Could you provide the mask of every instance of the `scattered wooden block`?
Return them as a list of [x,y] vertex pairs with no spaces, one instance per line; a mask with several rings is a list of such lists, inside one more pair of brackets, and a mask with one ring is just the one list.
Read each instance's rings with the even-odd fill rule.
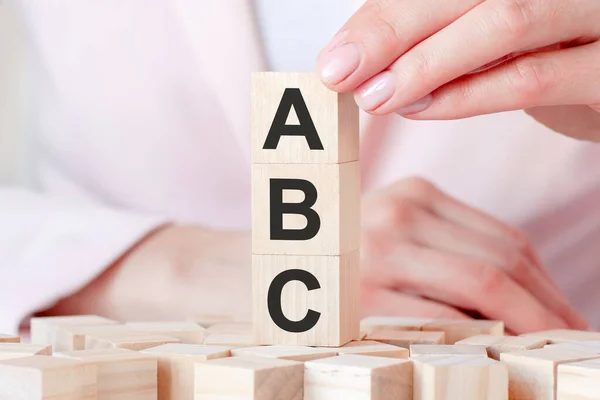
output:
[[[253,164],[252,169],[252,216],[252,238],[253,254],[271,255],[275,254],[282,255],[338,256],[357,251],[360,247],[360,167],[358,161],[344,164],[312,165],[302,164]],[[308,213],[306,215],[290,211],[288,206],[285,210],[281,204],[299,204],[307,201],[307,206],[297,206]]]
[[373,341],[354,341],[335,349],[338,355],[358,355],[373,356],[406,359],[409,357],[409,349]]
[[557,369],[557,400],[596,400],[600,398],[600,359],[593,359],[584,361],[559,365]]
[[31,356],[0,361],[0,398],[8,400],[43,400],[47,399],[76,400],[93,400],[97,398],[97,371],[95,366],[82,363],[78,361],[46,356]]
[[83,350],[86,349],[86,336],[91,335],[110,334],[115,334],[119,332],[133,332],[133,329],[124,325],[111,324],[107,325],[87,325],[83,326],[75,325],[58,325],[54,326],[54,333],[53,346],[55,352],[59,352]]
[[254,325],[254,341],[259,344],[297,345],[337,347],[359,338],[359,298],[359,255],[358,251],[338,256],[297,256],[275,255],[253,255]]
[[508,400],[508,376],[506,367],[497,361],[476,355],[457,355],[453,356],[423,356],[414,358],[414,400]]
[[384,330],[380,330],[367,335],[366,340],[372,340],[397,346],[408,348],[414,344],[445,344],[445,333],[443,332],[402,331]]
[[485,346],[469,345],[410,345],[410,354],[411,358],[422,356],[456,356],[454,355],[462,356],[466,355],[487,357],[487,351]]
[[546,345],[544,348],[551,349],[559,349],[577,351],[590,354],[600,354],[600,341],[587,341],[585,342],[567,342],[563,343]]
[[510,384],[510,399],[521,399],[552,400],[556,400],[556,380],[557,366],[561,364],[587,360],[600,357],[599,355],[591,355],[578,351],[542,348],[542,349],[527,350],[509,353],[501,353],[500,360],[508,367]]
[[361,320],[360,325],[361,331],[370,334],[375,332],[384,330],[387,331],[420,331],[426,325],[434,321],[433,319],[423,318],[386,317],[379,317],[375,316],[373,317],[369,317]]
[[[358,108],[351,93],[339,94],[326,88],[315,74],[307,73],[284,73],[263,72],[252,74],[252,152],[253,162],[262,164],[275,163],[328,164],[345,163],[358,160],[359,152],[359,115]],[[308,135],[312,132],[318,140],[308,142],[307,137],[290,134],[282,136],[275,141],[268,139],[269,133],[284,125],[293,126],[287,130]]]
[[228,323],[226,324],[216,324],[206,329],[206,334],[253,334],[253,327],[251,323]]
[[181,343],[192,344],[202,344],[204,339],[205,329],[197,324],[192,322],[165,321],[161,322],[141,322],[127,323],[126,326],[138,331],[151,332],[180,339]]
[[84,364],[94,366],[97,370],[97,400],[157,400],[157,362],[156,358],[130,350],[118,348],[113,349],[86,350],[58,353],[54,356],[66,359],[78,360]]
[[195,364],[195,400],[227,400],[231,399],[266,400],[303,400],[303,388],[304,364],[292,361],[259,357],[248,358],[244,357],[233,357],[207,361]]
[[412,400],[413,370],[412,362],[405,360],[399,360],[390,358],[350,355],[345,355],[336,357],[307,362],[305,363],[304,392],[304,400],[338,400],[342,399],[365,400],[386,400],[390,399],[405,400]]
[[328,349],[299,346],[261,346],[257,347],[250,347],[234,349],[232,351],[232,355],[238,357],[261,357],[282,359],[302,362],[319,359],[337,356],[337,352],[335,349],[327,348]]
[[84,315],[82,316],[41,317],[37,318],[32,318],[30,324],[31,338],[31,342],[35,344],[52,344],[55,351],[59,351],[54,341],[54,330],[56,326],[76,326],[99,325],[109,325],[118,324],[118,322],[113,320],[93,315]]
[[221,346],[227,346],[233,348],[249,347],[253,347],[257,345],[252,334],[244,333],[237,333],[227,334],[215,333],[213,334],[208,334],[205,338],[203,343],[204,345]]
[[231,323],[234,322],[234,317],[227,315],[209,314],[207,315],[199,315],[189,316],[188,320],[197,324],[204,328],[208,328],[214,325],[219,324]]
[[52,345],[41,345],[18,343],[0,343],[0,360],[15,358],[27,357],[37,355],[52,356]]
[[544,347],[547,342],[546,340],[533,337],[505,336],[482,335],[478,335],[457,342],[456,344],[485,346],[489,357],[499,361],[501,353],[535,349]]
[[0,343],[20,343],[20,337],[11,335],[0,334]]
[[109,332],[89,334],[85,336],[85,346],[86,350],[116,348],[121,348],[138,351],[157,346],[169,343],[180,343],[180,339],[173,338],[168,336],[144,332],[132,331],[117,331],[115,332]]
[[548,343],[553,344],[584,341],[600,341],[600,332],[583,331],[562,329],[555,330],[550,330],[520,335],[526,337],[534,337],[546,340]]
[[158,400],[169,400],[173,399],[182,400],[194,400],[194,373],[195,363],[221,358],[231,357],[231,348],[224,346],[211,346],[188,344],[167,344],[143,350],[142,353],[158,358]]
[[484,335],[504,336],[504,323],[501,321],[479,320],[436,320],[427,324],[422,327],[422,331],[441,331],[445,332],[445,340],[447,344],[454,344],[459,341],[473,336],[486,334]]

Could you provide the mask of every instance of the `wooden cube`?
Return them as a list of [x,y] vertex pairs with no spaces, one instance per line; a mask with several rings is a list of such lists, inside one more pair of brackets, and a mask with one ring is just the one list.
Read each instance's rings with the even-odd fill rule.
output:
[[452,356],[457,355],[462,356],[467,355],[487,357],[487,351],[485,346],[471,345],[410,345],[410,354],[411,358],[422,356]]
[[180,339],[174,338],[168,336],[136,331],[118,331],[112,332],[89,334],[85,336],[86,343],[85,346],[86,350],[98,349],[121,348],[138,351],[157,346],[169,343],[180,343]]
[[55,356],[67,359],[80,360],[83,364],[94,366],[97,370],[97,400],[157,400],[157,361],[155,357],[148,356],[135,351],[118,348],[113,349],[87,350],[57,353]]
[[337,256],[356,251],[360,248],[360,167],[358,161],[344,164],[320,165],[290,164],[253,164],[252,169],[252,254],[323,255]]
[[520,335],[527,337],[533,337],[546,340],[548,343],[553,344],[583,341],[600,341],[600,332],[585,331],[562,329],[558,329],[554,330],[550,330]]
[[556,344],[551,344],[544,346],[544,348],[551,349],[559,349],[577,351],[590,354],[600,354],[600,341],[586,341],[582,342],[568,342]]
[[0,343],[20,343],[20,337],[11,335],[0,334]]
[[31,338],[31,342],[35,344],[52,344],[54,351],[60,351],[59,347],[57,347],[54,341],[54,331],[56,326],[68,326],[108,325],[119,324],[116,321],[94,315],[85,315],[81,316],[47,317],[32,318],[30,324]]
[[543,348],[541,349],[527,350],[516,352],[500,354],[500,360],[508,367],[510,384],[510,399],[521,399],[552,400],[556,400],[556,380],[557,366],[561,364],[587,360],[595,358],[600,358],[600,355],[587,354],[583,352],[568,350]]
[[316,348],[301,346],[260,346],[258,347],[250,347],[234,349],[232,351],[232,355],[238,357],[261,357],[282,359],[302,362],[319,359],[337,356],[335,349],[327,348]]
[[351,93],[339,94],[328,89],[314,73],[286,73],[260,72],[252,75],[252,162],[261,164],[272,163],[331,164],[351,162],[359,159],[359,115],[358,108]]
[[304,364],[293,361],[260,357],[230,357],[195,364],[195,400],[228,400],[232,399],[263,400],[303,400],[303,388]]
[[508,400],[508,376],[506,367],[497,361],[476,355],[456,355],[454,356],[424,356],[413,358],[414,364],[414,400]]
[[182,344],[167,344],[147,349],[141,352],[158,358],[158,400],[193,400],[194,396],[194,373],[195,363],[214,359],[230,357],[232,348],[224,346],[213,346]]
[[197,324],[192,322],[164,321],[160,322],[139,322],[127,323],[126,325],[131,328],[138,331],[157,333],[158,334],[173,337],[181,340],[181,343],[192,344],[202,344],[204,339],[205,329]]
[[357,251],[340,256],[297,256],[275,255],[253,255],[254,325],[254,340],[257,344],[280,345],[300,345],[338,347],[359,338],[359,255]]
[[204,345],[219,346],[227,346],[232,348],[253,347],[257,345],[255,341],[252,333],[234,333],[230,334],[220,333],[213,333],[206,336],[203,343]]
[[505,332],[504,329],[504,323],[501,321],[479,320],[436,320],[427,324],[422,327],[422,331],[441,331],[445,332],[445,340],[446,344],[454,344],[459,341],[467,338],[473,336],[485,334],[488,335],[503,336]]
[[83,350],[86,349],[86,336],[90,335],[113,334],[120,332],[133,332],[134,330],[128,326],[117,324],[106,324],[104,325],[87,325],[83,326],[77,325],[57,325],[53,327],[53,332],[54,336],[53,341],[54,345],[53,346],[55,352],[59,352]]
[[365,340],[372,340],[397,346],[408,348],[414,344],[444,344],[445,340],[445,333],[443,332],[402,331],[386,330],[380,330],[367,335]]
[[219,324],[230,323],[234,321],[233,317],[228,315],[210,314],[203,314],[199,315],[194,315],[189,317],[188,320],[197,324],[204,328],[208,328],[214,325]]
[[14,343],[0,343],[0,360],[15,358],[27,357],[35,355],[39,355],[52,356],[52,345],[38,345],[34,344]]
[[336,357],[306,362],[305,367],[305,391],[304,400],[338,400],[342,399],[365,400],[386,400],[390,399],[405,400],[412,400],[413,367],[410,361],[390,358],[352,355],[345,355]]
[[373,317],[369,317],[361,320],[360,325],[361,331],[370,334],[380,330],[391,331],[420,331],[426,325],[433,322],[433,319],[425,318],[386,317],[379,317],[375,316]]
[[97,370],[95,366],[71,360],[55,357],[35,356],[16,358],[0,361],[0,399],[13,400],[93,400],[97,398]]
[[383,357],[405,359],[409,358],[409,349],[373,341],[354,341],[335,349],[338,355],[359,355]]
[[600,359],[593,359],[584,361],[559,365],[557,369],[557,400],[596,400],[600,398]]
[[499,361],[501,353],[535,349],[544,347],[547,344],[546,340],[532,337],[508,336],[482,335],[478,335],[460,341],[455,344],[485,346],[489,357]]

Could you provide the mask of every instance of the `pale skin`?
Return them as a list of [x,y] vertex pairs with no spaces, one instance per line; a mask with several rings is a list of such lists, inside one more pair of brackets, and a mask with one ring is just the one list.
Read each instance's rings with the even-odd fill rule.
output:
[[[374,115],[397,113],[413,119],[452,119],[524,108],[530,115],[557,132],[588,140],[600,140],[600,3],[596,0],[422,0],[368,0],[319,56],[317,69],[326,85],[339,92],[354,91],[359,106]],[[570,305],[550,277],[526,234],[455,200],[422,179],[407,179],[363,197],[362,222],[362,315],[396,315],[441,318],[468,318],[472,311],[486,318],[503,320],[512,334],[557,328],[588,329],[588,325]],[[89,286],[59,302],[47,314],[97,313],[119,319],[175,319],[197,314],[228,314],[248,320],[251,301],[249,232],[217,232],[198,227],[165,226],[146,237]]]

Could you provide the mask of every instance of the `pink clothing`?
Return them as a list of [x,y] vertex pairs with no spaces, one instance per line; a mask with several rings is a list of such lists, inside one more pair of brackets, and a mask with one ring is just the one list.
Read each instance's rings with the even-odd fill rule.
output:
[[[250,185],[249,72],[268,68],[249,0],[204,1],[182,0],[77,1],[67,0],[43,1],[21,0],[22,11],[30,32],[36,64],[34,123],[35,163],[32,167],[36,193],[0,188],[0,331],[13,332],[23,318],[85,285],[147,231],[166,221],[201,224],[209,227],[250,229]],[[391,120],[381,146],[376,146],[364,162],[372,165],[370,188],[376,188],[407,176],[418,175],[426,177],[457,198],[527,230],[559,284],[566,290],[571,301],[599,327],[600,273],[600,147],[555,135],[520,111],[451,122],[413,122],[396,117]]]

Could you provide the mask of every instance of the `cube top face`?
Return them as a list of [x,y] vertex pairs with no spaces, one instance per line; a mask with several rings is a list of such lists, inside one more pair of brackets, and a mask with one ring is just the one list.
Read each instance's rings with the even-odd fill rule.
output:
[[31,353],[32,355],[40,353],[48,354],[47,353],[51,354],[51,346],[49,345],[23,344],[25,343],[0,343],[0,354],[5,353]]
[[204,328],[199,325],[192,322],[185,321],[181,322],[175,321],[160,321],[158,322],[141,322],[127,323],[126,325],[136,330],[143,331],[165,330],[176,331],[186,331],[191,330],[204,331]]
[[438,355],[440,356],[432,355],[425,355],[421,356],[413,357],[411,359],[416,362],[437,368],[454,367],[479,367],[493,365],[499,365],[498,361],[489,358],[476,355]]
[[563,329],[558,329],[554,330],[550,330],[538,332],[524,334],[520,336],[533,337],[537,337],[547,339],[549,342],[554,343],[573,342],[580,341],[596,341],[600,340],[600,333],[598,332],[583,331]]
[[264,371],[285,367],[295,367],[300,366],[301,368],[303,364],[295,361],[260,357],[232,357],[228,358],[222,358],[208,361],[205,363],[199,364],[208,367],[218,367],[243,371],[257,372]]
[[359,111],[351,93],[339,94],[326,88],[315,73],[291,73],[261,72],[252,74],[252,139],[253,163],[260,164],[274,163],[327,164],[345,163],[358,160],[359,150]]
[[411,356],[430,355],[442,356],[449,355],[478,355],[487,357],[487,351],[485,346],[479,345],[424,345],[416,344],[410,346]]
[[388,367],[408,363],[411,361],[392,358],[358,355],[340,355],[340,356],[312,361],[307,362],[305,365],[307,369],[323,371],[336,370],[351,372],[352,371],[367,373],[375,369]]
[[496,345],[520,347],[524,347],[534,345],[541,345],[546,343],[545,340],[533,337],[519,336],[508,336],[484,335],[478,335],[460,341],[455,344],[483,345],[490,346]]
[[143,353],[148,354],[194,356],[208,356],[216,354],[229,352],[233,348],[230,346],[204,345],[194,345],[175,343],[169,343],[144,350]]
[[35,355],[33,356],[12,359],[0,361],[0,368],[5,367],[15,367],[41,371],[76,367],[81,365],[80,361],[65,358],[44,356]]
[[413,330],[419,331],[424,326],[434,321],[433,319],[421,318],[412,318],[390,317],[369,317],[361,320],[361,330],[365,332],[370,333],[383,329],[390,330]]
[[12,343],[16,343],[20,342],[20,337],[11,335],[1,334],[0,335],[0,343],[4,343],[8,342]]
[[404,341],[411,344],[417,342],[420,344],[444,344],[445,332],[428,331],[430,332],[414,331],[384,330],[377,330],[367,335],[367,339],[372,339],[372,340],[385,342],[386,341]]
[[118,324],[118,322],[102,317],[95,315],[82,315],[78,316],[65,316],[43,317],[37,317],[31,319],[31,325],[44,324],[58,324],[62,325],[79,324]]
[[336,349],[339,355],[354,354],[358,355],[362,354],[369,355],[375,355],[384,357],[401,358],[409,358],[409,350],[405,348],[383,343],[368,340],[366,341],[353,341],[337,349]]
[[560,349],[543,348],[539,349],[525,350],[501,354],[501,361],[506,362],[534,363],[538,362],[555,364],[564,362],[584,360],[586,359],[599,358],[600,356],[578,351]]
[[338,354],[330,349],[315,348],[303,346],[289,346],[278,345],[274,346],[266,346],[250,347],[238,349],[232,352],[234,356],[251,356],[284,359],[299,361],[304,361],[312,359],[331,357],[335,356]]
[[84,350],[65,352],[57,353],[56,356],[70,358],[85,361],[102,361],[109,360],[107,361],[124,360],[132,360],[149,359],[150,357],[139,352],[131,350],[119,348],[111,348],[107,349],[100,349]]
[[545,346],[548,349],[562,349],[567,350],[587,352],[596,353],[600,353],[600,341],[587,341],[583,342],[569,342],[557,344],[553,344]]
[[582,375],[591,374],[598,376],[600,373],[600,359],[592,359],[570,363],[562,364],[558,367],[560,372],[570,372]]

